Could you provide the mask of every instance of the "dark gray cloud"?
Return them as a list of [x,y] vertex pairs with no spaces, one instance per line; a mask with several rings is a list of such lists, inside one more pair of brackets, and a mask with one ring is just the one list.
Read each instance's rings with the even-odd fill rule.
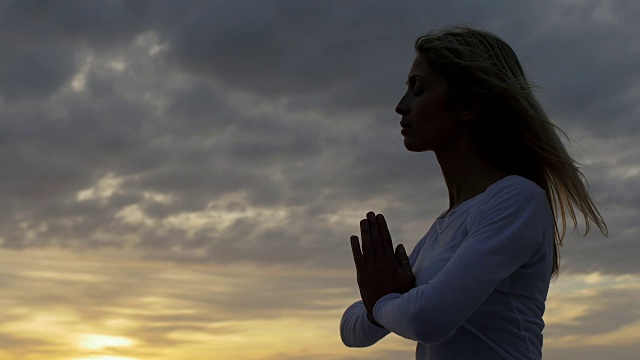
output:
[[[405,77],[414,55],[413,42],[420,33],[451,23],[474,25],[493,31],[513,46],[533,81],[545,88],[539,98],[558,126],[593,143],[594,170],[589,175],[592,196],[611,210],[599,208],[611,231],[607,240],[594,227],[588,238],[566,239],[562,260],[568,273],[598,269],[613,273],[639,272],[633,254],[637,252],[638,172],[631,171],[637,163],[638,72],[633,65],[639,60],[638,25],[629,15],[638,9],[634,1],[569,3],[541,2],[524,5],[511,2],[322,2],[273,1],[247,2],[113,2],[94,4],[78,1],[44,2],[18,1],[0,4],[0,119],[0,196],[0,235],[4,248],[28,248],[54,245],[76,249],[133,248],[153,258],[183,261],[227,263],[242,262],[301,264],[347,268],[351,266],[346,239],[357,231],[357,221],[369,210],[386,213],[395,239],[411,248],[448,204],[446,188],[433,154],[410,154],[404,149],[394,108],[403,93]],[[630,171],[628,177],[617,176],[621,170]],[[624,143],[614,140],[622,136],[631,139]],[[570,151],[583,156],[582,148]]]
[[[635,64],[640,59],[636,2],[533,2],[525,5],[511,1],[300,2],[296,1],[212,2],[59,2],[1,1],[0,10],[0,240],[4,248],[38,249],[51,246],[87,255],[84,263],[55,272],[67,262],[12,257],[2,272],[3,308],[26,307],[25,313],[2,313],[7,323],[26,323],[37,311],[72,313],[81,324],[101,324],[124,316],[136,325],[120,332],[154,348],[191,346],[193,340],[171,336],[179,332],[210,335],[242,333],[237,321],[326,314],[333,319],[358,296],[347,238],[358,231],[357,222],[369,209],[386,214],[394,240],[411,248],[448,204],[446,188],[433,154],[413,154],[404,149],[394,108],[405,89],[404,81],[413,56],[413,42],[420,33],[451,23],[477,25],[497,33],[515,49],[533,81],[546,88],[538,96],[553,120],[586,148],[570,147],[570,151],[592,167],[586,173],[593,198],[608,208],[599,208],[609,227],[609,238],[604,238],[594,226],[586,239],[569,231],[562,252],[561,276],[599,270],[604,274],[638,273],[637,249],[640,190],[638,186],[638,75]],[[636,289],[626,288],[549,299],[549,310],[562,304],[588,304],[591,310],[567,322],[552,323],[545,329],[545,340],[571,335],[596,339],[633,325]],[[634,345],[590,346],[578,342],[571,347],[545,347],[545,359],[635,358],[638,350]],[[0,332],[0,347],[16,357],[26,348],[47,354],[60,344]],[[108,249],[163,261],[162,270],[128,263]],[[170,273],[170,263],[207,263],[206,275]],[[414,345],[407,342],[406,350],[376,348],[369,358],[411,358]],[[246,264],[261,269],[248,276],[229,272]],[[318,350],[306,358],[328,359],[336,356]],[[296,358],[300,354],[281,352],[272,358]],[[150,357],[143,350],[127,356]],[[229,274],[224,282],[210,274]]]

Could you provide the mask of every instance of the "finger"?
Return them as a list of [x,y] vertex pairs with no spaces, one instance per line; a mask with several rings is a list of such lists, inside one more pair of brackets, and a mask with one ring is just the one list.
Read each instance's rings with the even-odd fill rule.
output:
[[376,218],[377,220],[377,224],[381,237],[382,244],[383,250],[386,255],[390,256],[394,254],[392,241],[389,230],[387,225],[386,220],[382,214],[378,214]]
[[402,244],[399,244],[396,248],[395,254],[399,264],[406,274],[411,275],[413,275],[412,267],[411,266],[409,257],[406,252],[406,250]]
[[375,264],[375,252],[371,241],[369,225],[367,219],[362,219],[360,222],[360,226],[362,241],[362,245],[363,255],[367,264]]
[[366,216],[369,224],[371,240],[376,257],[376,260],[385,256],[384,250],[382,244],[382,239],[380,235],[380,232],[377,225],[377,221],[374,212],[368,212]]
[[358,270],[359,271],[365,267],[365,260],[362,254],[360,247],[359,240],[357,236],[353,235],[350,239],[353,256],[357,271]]

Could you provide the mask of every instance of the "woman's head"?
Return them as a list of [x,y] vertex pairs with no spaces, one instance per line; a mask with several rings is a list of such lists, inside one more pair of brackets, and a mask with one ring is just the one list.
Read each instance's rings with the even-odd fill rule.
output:
[[[522,67],[515,53],[509,45],[491,33],[463,26],[454,26],[431,32],[418,37],[414,45],[418,58],[423,59],[431,70],[447,82],[449,101],[460,109],[477,109],[476,116],[470,121],[462,122],[468,127],[472,141],[476,150],[496,167],[502,170],[532,177],[529,164],[522,168],[523,160],[534,163],[533,154],[527,152],[526,140],[513,136],[513,132],[522,132],[525,127],[535,125],[526,123],[529,117],[522,114],[528,114],[539,120],[546,117],[532,92],[532,85],[527,81]],[[513,151],[516,147],[520,151],[519,156],[509,159],[505,151],[507,147]],[[513,127],[523,127],[518,131]]]
[[[418,36],[414,45],[417,55],[411,70],[420,68],[422,61],[427,74],[432,73],[434,78],[445,80],[442,87],[447,89],[447,103],[452,105],[448,114],[452,124],[438,124],[439,128],[447,129],[448,133],[462,129],[468,133],[475,150],[493,166],[505,172],[525,177],[536,183],[546,191],[548,200],[554,214],[554,223],[557,218],[558,210],[555,201],[559,202],[560,212],[563,216],[563,233],[561,237],[556,223],[553,275],[557,276],[559,269],[559,251],[566,226],[564,211],[567,204],[575,226],[577,226],[572,203],[579,207],[585,218],[588,234],[589,226],[588,216],[605,234],[607,230],[580,177],[584,177],[566,150],[555,129],[565,133],[550,121],[545,112],[533,94],[534,85],[528,81],[518,58],[511,47],[492,33],[464,26],[450,26]],[[408,93],[395,110],[400,113],[412,105],[429,102],[428,107],[441,100],[419,99]],[[430,122],[412,115],[412,121]],[[444,120],[444,116],[438,116],[437,120]]]

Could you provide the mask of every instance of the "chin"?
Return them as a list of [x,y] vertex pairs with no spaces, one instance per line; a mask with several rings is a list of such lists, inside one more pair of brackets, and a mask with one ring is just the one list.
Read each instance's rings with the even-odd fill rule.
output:
[[404,144],[406,149],[411,152],[424,152],[430,150],[418,145],[414,144],[409,141],[408,142],[405,138]]

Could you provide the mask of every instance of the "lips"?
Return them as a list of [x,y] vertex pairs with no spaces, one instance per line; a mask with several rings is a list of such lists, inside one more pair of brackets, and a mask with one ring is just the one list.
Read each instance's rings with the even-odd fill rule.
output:
[[401,127],[404,128],[411,128],[411,125],[407,123],[403,122],[400,122]]

